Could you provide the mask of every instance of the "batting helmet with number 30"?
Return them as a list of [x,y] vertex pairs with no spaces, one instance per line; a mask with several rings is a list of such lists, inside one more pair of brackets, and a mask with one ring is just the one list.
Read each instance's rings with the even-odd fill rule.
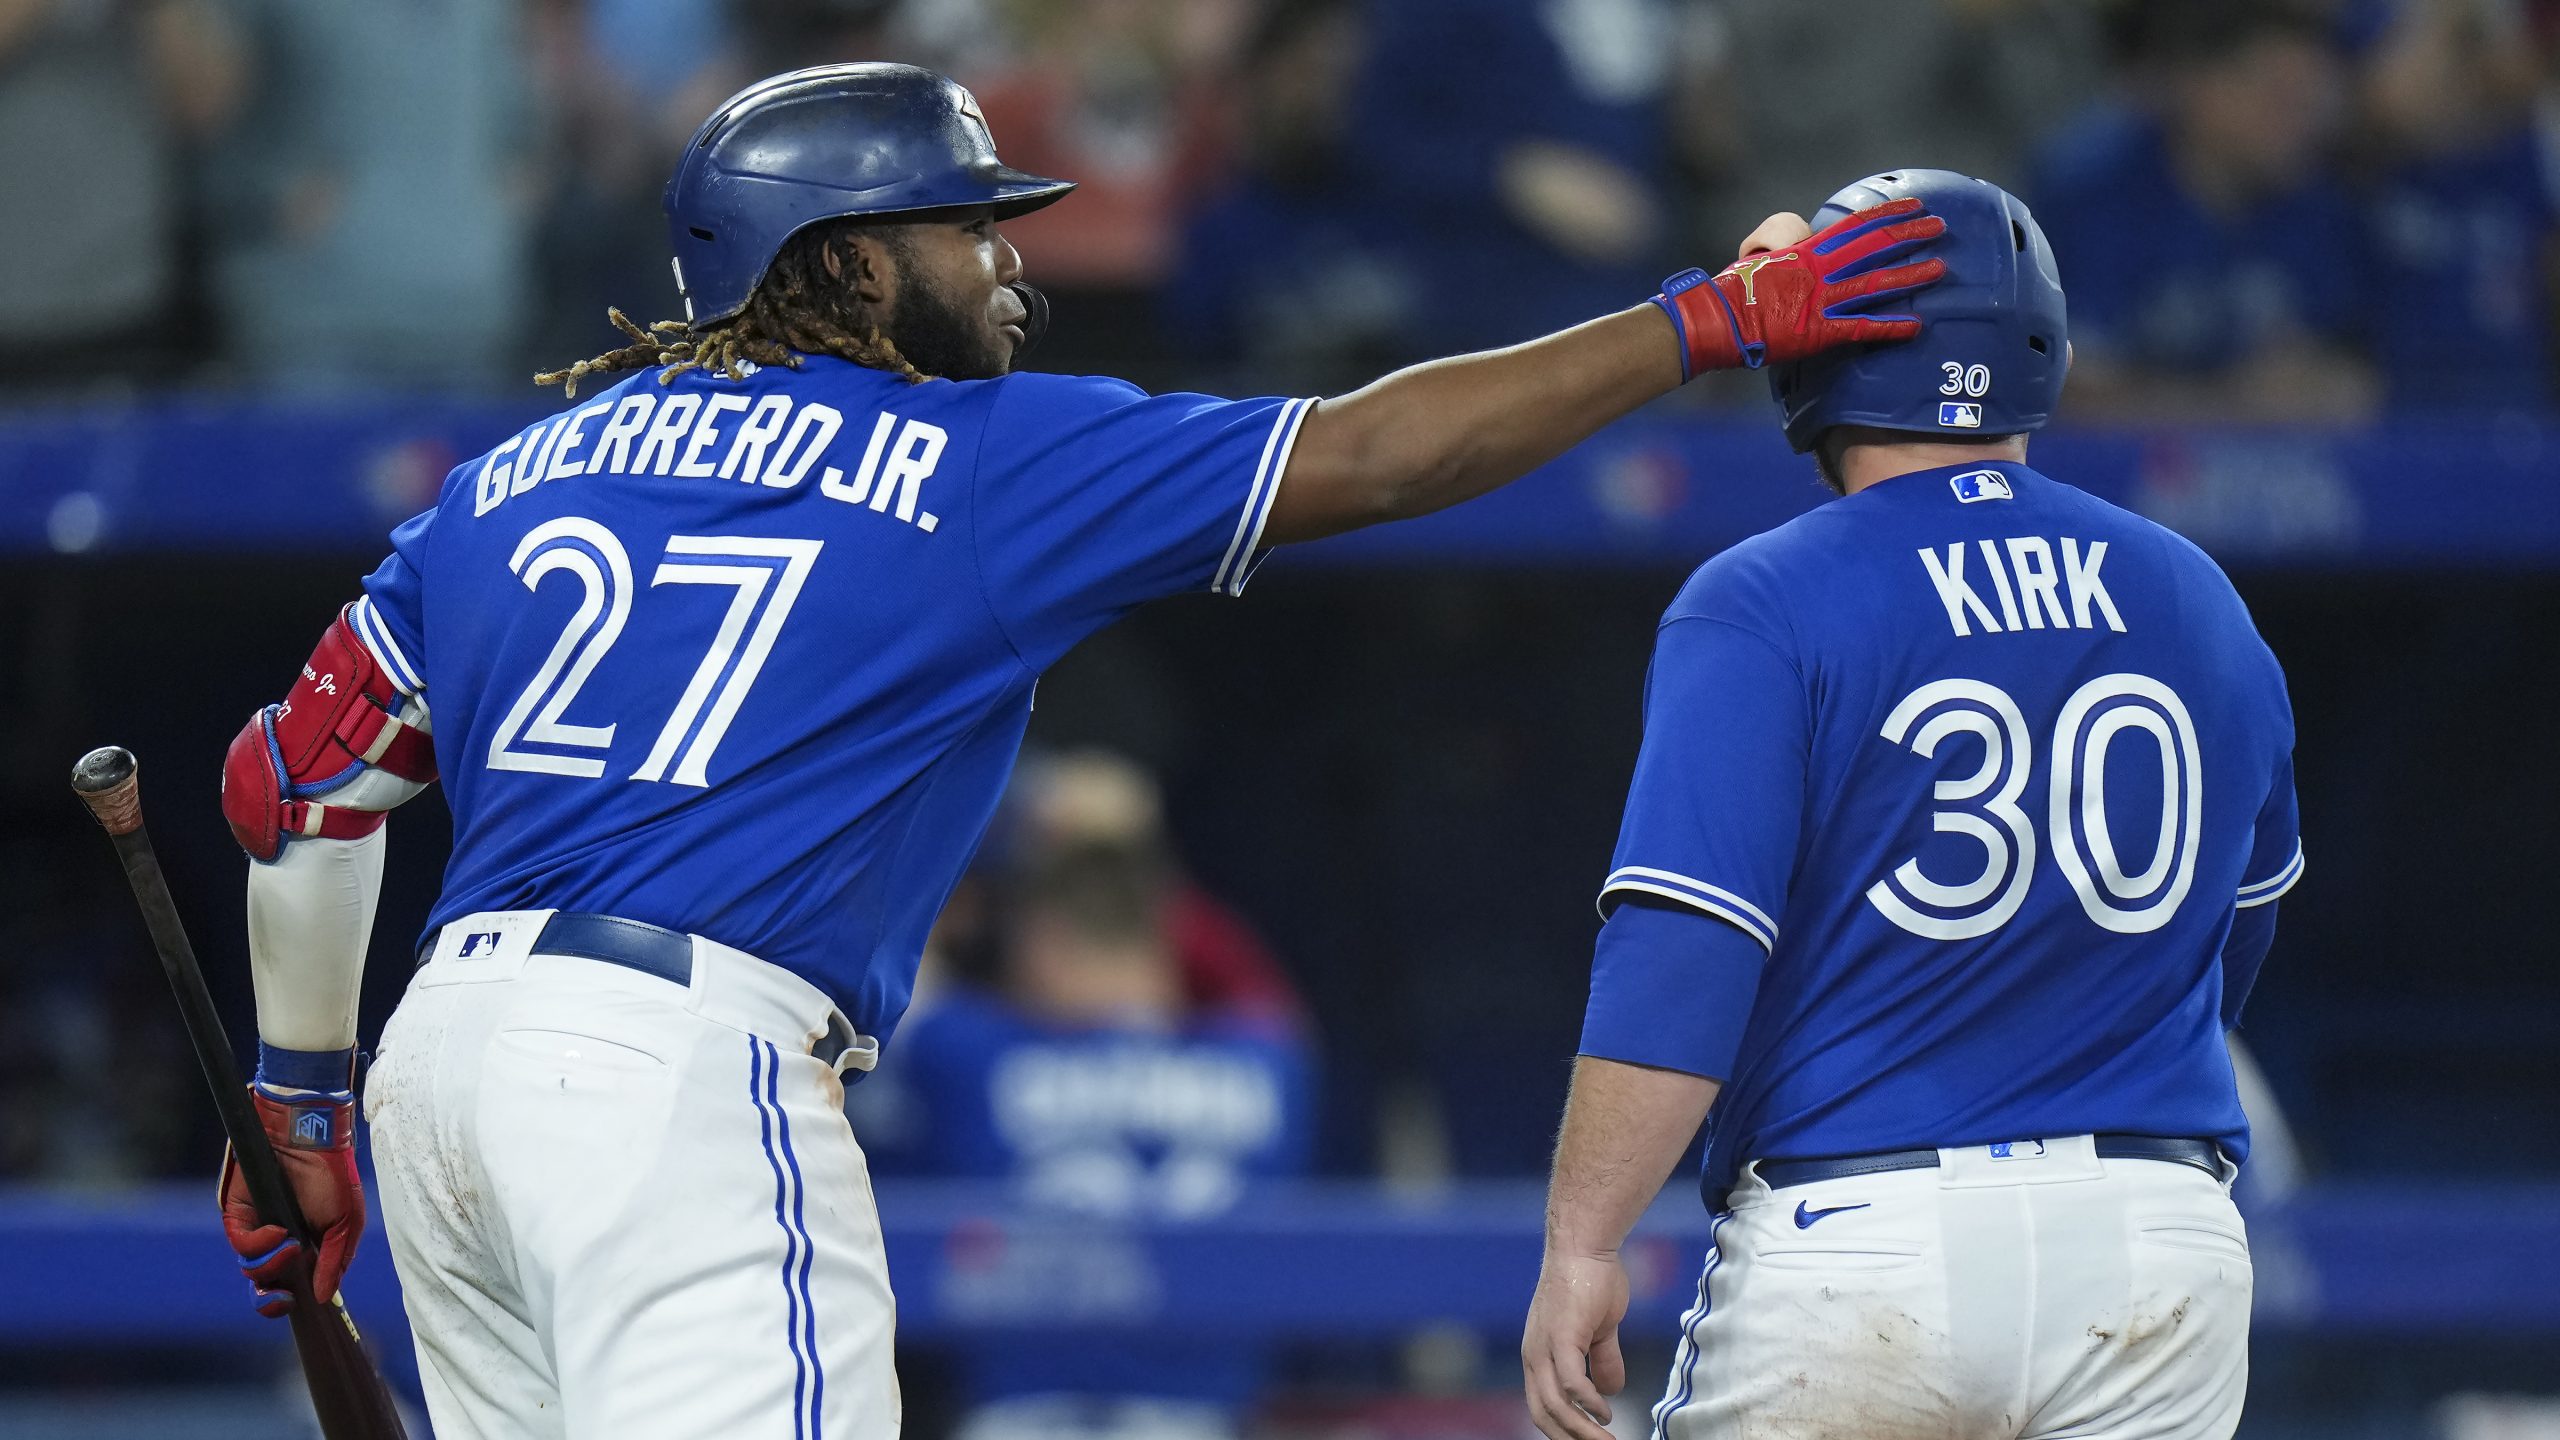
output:
[[[1944,170],[1904,169],[1871,177],[1839,190],[1810,220],[1816,232],[1858,211],[1905,197],[1919,197],[1948,227],[1927,253],[1944,260],[1948,274],[1936,285],[1895,299],[1892,306],[1925,322],[1920,338],[1903,343],[1844,347],[1772,371],[1772,390],[1783,410],[1787,437],[1798,452],[1811,450],[1822,430],[1853,425],[1950,437],[2014,435],[2042,428],[2056,406],[2067,367],[2067,325],[2063,291],[2049,245],[2025,203],[1986,181]],[[1875,264],[1902,263],[1888,251]]]

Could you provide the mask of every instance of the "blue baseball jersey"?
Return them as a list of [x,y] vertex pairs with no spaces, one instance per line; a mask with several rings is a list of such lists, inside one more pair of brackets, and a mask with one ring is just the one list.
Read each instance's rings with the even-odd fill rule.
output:
[[[1312,1144],[1313,1074],[1306,1042],[1294,1029],[1262,1017],[1209,1014],[1170,1030],[1050,1023],[992,996],[958,988],[921,1010],[897,1051],[853,1097],[854,1119],[876,1174],[979,1178],[1007,1182],[1028,1205],[1072,1214],[1181,1221],[1207,1218],[1232,1208],[1253,1181],[1302,1173]],[[1035,1348],[999,1342],[963,1351],[975,1400],[1043,1394],[1155,1397],[1241,1405],[1253,1398],[1265,1368],[1262,1347],[1228,1338],[1161,1336],[1140,1343],[1052,1334]]]
[[2376,330],[2388,340],[2376,350],[2392,407],[2411,410],[2536,410],[2547,403],[2552,377],[2551,341],[2545,321],[2543,265],[2560,221],[2560,179],[2546,163],[2542,136],[2528,127],[2462,153],[2431,155],[2379,178],[2369,195],[2378,268],[2375,283],[2363,292],[2375,307]]
[[990,819],[1026,727],[1035,679],[1078,641],[1142,602],[1194,589],[1241,593],[1299,423],[1313,401],[1146,394],[1117,380],[1038,375],[920,384],[833,358],[811,357],[803,369],[764,368],[739,381],[691,370],[662,385],[654,369],[532,426],[451,473],[436,508],[402,525],[357,609],[356,625],[404,688],[424,695],[455,826],[454,851],[430,928],[477,910],[542,908],[608,913],[703,935],[792,970],[830,995],[864,1033],[886,1039],[905,1010],[925,935]]
[[2195,376],[2227,374],[2273,345],[2297,338],[2345,345],[2363,338],[2375,308],[2368,234],[2346,186],[2325,174],[2231,214],[2206,205],[2179,173],[2160,122],[2127,107],[2101,105],[2045,147],[2030,196],[2062,273],[2069,276],[2071,335],[2082,351],[2134,366]]
[[[1614,1003],[1610,988],[1647,982],[1598,972],[1585,1052],[1712,1073],[1726,1081],[1712,1114],[1704,1183],[1715,1194],[1748,1159],[1824,1157],[2095,1131],[2218,1138],[2237,1158],[2248,1139],[2223,1035],[2223,951],[2239,909],[2273,902],[2300,874],[2289,706],[2280,670],[2225,576],[2198,548],[2167,530],[2016,463],[1928,470],[1889,479],[1724,552],[1699,569],[1664,615],[1648,684],[1644,739],[1602,908],[1636,895],[1719,918],[1752,941],[1738,967],[1691,955],[1686,1007],[1747,1006],[1721,1054],[1688,1058],[1648,1048],[1636,1008]],[[1678,1016],[1655,1022],[1667,1032],[1704,1032]]]

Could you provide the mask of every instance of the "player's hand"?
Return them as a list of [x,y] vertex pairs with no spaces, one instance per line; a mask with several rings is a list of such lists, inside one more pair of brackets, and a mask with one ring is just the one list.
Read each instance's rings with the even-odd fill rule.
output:
[[252,1084],[252,1099],[286,1178],[309,1225],[319,1253],[307,1258],[282,1226],[257,1213],[234,1155],[226,1151],[219,1191],[224,1231],[256,1290],[256,1306],[263,1315],[282,1316],[293,1307],[289,1288],[308,1267],[312,1299],[325,1304],[334,1297],[363,1231],[367,1208],[353,1153],[353,1093],[274,1092]]
[[[1704,371],[1798,361],[1839,345],[1903,340],[1919,334],[1920,323],[1914,316],[1865,314],[1871,304],[1933,284],[1945,274],[1944,262],[1933,258],[1881,268],[1859,268],[1919,246],[1945,233],[1944,221],[1926,214],[1921,200],[1906,198],[1856,213],[1795,245],[1745,256],[1712,277],[1694,269],[1671,278],[1655,301],[1672,317],[1683,348],[1684,380]],[[1755,238],[1785,218],[1772,216]]]
[[1617,1394],[1625,1384],[1625,1366],[1617,1334],[1628,1303],[1628,1279],[1618,1255],[1563,1254],[1548,1250],[1525,1326],[1522,1348],[1525,1393],[1532,1420],[1547,1440],[1611,1440],[1609,1396]]
[[1779,212],[1767,218],[1748,235],[1737,249],[1737,260],[1784,249],[1801,244],[1812,237],[1813,231],[1804,217],[1793,212]]

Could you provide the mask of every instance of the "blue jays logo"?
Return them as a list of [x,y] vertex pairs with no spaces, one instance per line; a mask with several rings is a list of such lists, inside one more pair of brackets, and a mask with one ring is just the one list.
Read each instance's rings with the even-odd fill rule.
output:
[[302,1113],[294,1120],[292,1132],[295,1145],[307,1148],[327,1148],[332,1141],[332,1127],[329,1115],[324,1110],[312,1109]]
[[1950,485],[1959,502],[1968,503],[1990,500],[2008,500],[2013,498],[2013,490],[2007,478],[1998,471],[1982,470],[1951,476]]
[[494,952],[503,940],[503,932],[474,932],[466,935],[463,945],[456,958],[470,958],[481,951],[485,940],[487,950]]
[[1938,414],[1938,422],[1942,427],[1976,429],[1982,428],[1982,406],[1975,402],[1947,401],[1940,404]]
[[955,107],[959,115],[974,123],[988,152],[992,153],[995,147],[990,130],[978,101],[973,94],[964,88],[954,87],[958,92],[958,99]]

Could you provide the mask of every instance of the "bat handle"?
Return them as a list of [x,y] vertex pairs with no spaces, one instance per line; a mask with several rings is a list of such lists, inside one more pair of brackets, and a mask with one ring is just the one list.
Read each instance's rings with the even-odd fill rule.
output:
[[131,751],[119,746],[105,746],[91,751],[74,765],[71,785],[92,814],[111,836],[121,837],[137,831],[142,825],[137,762]]
[[213,1096],[252,1200],[262,1215],[281,1223],[292,1237],[309,1247],[314,1236],[263,1132],[263,1125],[251,1101],[143,824],[139,793],[137,760],[128,749],[111,745],[91,750],[72,767],[72,787],[111,837],[177,999],[188,1035]]

